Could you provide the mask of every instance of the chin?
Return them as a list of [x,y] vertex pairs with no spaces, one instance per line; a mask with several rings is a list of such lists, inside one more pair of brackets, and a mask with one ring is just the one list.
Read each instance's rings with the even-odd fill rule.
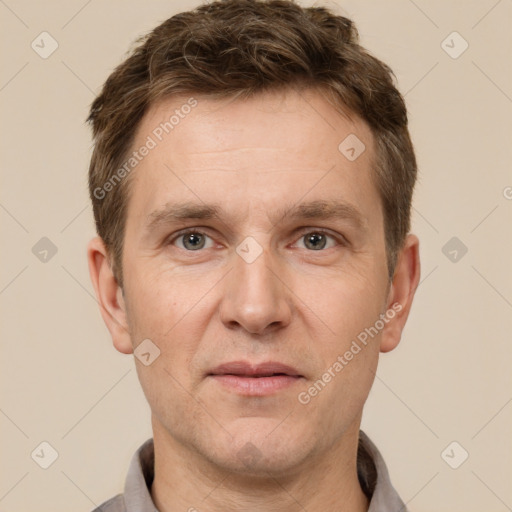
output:
[[313,432],[307,433],[304,429],[299,430],[291,430],[289,425],[281,430],[275,419],[265,418],[243,418],[238,420],[228,429],[231,433],[236,432],[233,437],[215,436],[215,442],[208,444],[208,453],[204,453],[209,460],[218,466],[241,475],[269,478],[269,474],[276,476],[292,472],[310,458],[315,449],[315,437]]

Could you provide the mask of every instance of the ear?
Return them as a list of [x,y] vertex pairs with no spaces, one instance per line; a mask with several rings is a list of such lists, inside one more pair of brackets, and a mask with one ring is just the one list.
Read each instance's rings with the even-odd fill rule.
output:
[[395,271],[388,295],[386,311],[395,312],[394,316],[390,320],[386,325],[382,332],[380,348],[380,352],[387,352],[392,350],[397,346],[400,341],[401,335],[409,314],[415,292],[419,283],[420,275],[419,240],[415,235],[409,234],[406,239],[403,247],[398,256]]
[[122,290],[114,276],[111,268],[110,261],[104,242],[100,237],[96,237],[88,243],[87,251],[89,268],[90,275],[103,319],[111,335],[115,347],[120,353],[129,354],[133,352],[131,341],[129,334],[126,311],[126,307]]

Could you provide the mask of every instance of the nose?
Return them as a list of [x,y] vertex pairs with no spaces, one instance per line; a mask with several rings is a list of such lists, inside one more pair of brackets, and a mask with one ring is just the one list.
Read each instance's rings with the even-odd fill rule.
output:
[[242,329],[252,334],[263,335],[281,329],[289,324],[292,316],[291,298],[292,294],[279,271],[272,268],[272,258],[268,251],[263,251],[256,260],[250,263],[246,261],[237,253],[233,255],[234,267],[228,274],[224,283],[223,297],[220,306],[220,319],[228,329]]

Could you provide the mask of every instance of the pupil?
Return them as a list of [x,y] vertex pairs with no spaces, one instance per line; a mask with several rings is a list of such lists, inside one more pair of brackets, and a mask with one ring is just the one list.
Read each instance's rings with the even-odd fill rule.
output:
[[[317,250],[321,249],[325,247],[326,241],[325,237],[323,234],[315,233],[313,234],[308,236],[307,239],[307,244],[305,245],[311,244],[313,250]],[[320,240],[320,245],[316,245],[316,242],[319,242]]]
[[184,243],[185,247],[195,250],[202,248],[204,244],[204,238],[202,238],[202,235],[196,233],[192,233],[188,235],[187,235]]

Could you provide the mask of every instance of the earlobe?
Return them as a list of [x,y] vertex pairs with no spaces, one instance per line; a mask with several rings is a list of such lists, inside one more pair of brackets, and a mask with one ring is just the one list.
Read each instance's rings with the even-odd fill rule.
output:
[[113,274],[109,259],[108,252],[103,241],[100,237],[96,237],[89,242],[87,250],[90,276],[94,287],[97,300],[99,304],[102,317],[111,335],[115,348],[122,353],[129,354],[133,352],[131,341],[129,334],[127,320],[125,301],[121,290]]
[[406,239],[403,247],[399,254],[394,276],[391,284],[387,302],[387,309],[390,313],[394,312],[393,317],[383,330],[381,338],[380,351],[385,352],[391,351],[397,346],[400,341],[401,335],[409,314],[414,296],[419,283],[420,275],[419,240],[415,235],[409,234]]

